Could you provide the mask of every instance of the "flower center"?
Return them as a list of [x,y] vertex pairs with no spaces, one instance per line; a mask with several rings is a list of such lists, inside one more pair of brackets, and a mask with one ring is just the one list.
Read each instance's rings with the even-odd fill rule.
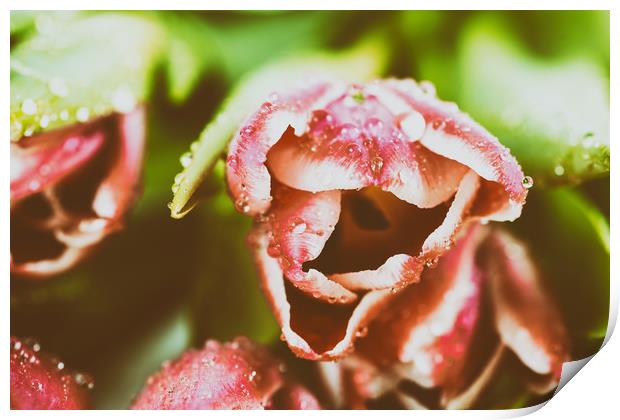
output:
[[398,254],[418,255],[424,241],[432,231],[440,225],[446,214],[448,202],[430,209],[421,209],[414,205],[404,202],[392,194],[375,187],[370,187],[355,191],[343,191],[341,217],[319,257],[304,264],[304,270],[314,268],[327,275],[339,273],[353,272],[378,268],[391,256]]

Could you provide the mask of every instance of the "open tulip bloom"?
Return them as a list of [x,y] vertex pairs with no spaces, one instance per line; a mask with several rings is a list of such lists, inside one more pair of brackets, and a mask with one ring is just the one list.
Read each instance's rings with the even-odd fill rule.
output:
[[514,220],[519,216],[531,182],[505,147],[494,137],[451,103],[444,102],[435,97],[432,86],[408,80],[384,80],[362,85],[348,85],[337,82],[318,82],[294,92],[276,93],[246,121],[230,144],[227,162],[227,181],[237,209],[257,219],[250,236],[250,243],[261,277],[262,287],[281,326],[283,338],[298,356],[315,360],[331,360],[341,358],[353,350],[355,340],[364,334],[368,325],[400,291],[418,282],[425,267],[432,267],[451,246],[461,230],[476,220],[491,221]]
[[[267,409],[502,409],[534,406],[551,398],[576,364],[596,352],[609,334],[609,76],[608,11],[462,13],[438,11],[322,11],[258,13],[237,10],[221,12],[159,11],[11,11],[10,40],[10,268],[11,274],[10,409],[129,409],[138,410]],[[433,83],[405,78],[414,75],[432,80],[451,102],[439,98]],[[204,199],[206,205],[178,224],[167,218],[182,219]],[[522,37],[519,27],[530,27],[537,37]],[[565,36],[582,27],[591,37]],[[129,230],[104,241],[131,222]]]

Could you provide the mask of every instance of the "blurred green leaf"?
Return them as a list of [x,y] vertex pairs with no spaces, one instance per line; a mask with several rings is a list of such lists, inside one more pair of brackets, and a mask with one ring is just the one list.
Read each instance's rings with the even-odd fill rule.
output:
[[582,195],[573,189],[561,188],[548,191],[531,191],[522,217],[515,222],[512,227],[517,235],[524,237],[533,250],[533,255],[540,267],[552,294],[557,300],[567,323],[568,331],[574,340],[573,358],[578,359],[588,356],[598,349],[606,332],[609,314],[610,281],[609,225],[604,216]]
[[106,13],[91,15],[69,21],[61,20],[50,20],[44,30],[39,28],[36,35],[19,44],[11,53],[11,139],[16,140],[22,136],[76,122],[82,122],[115,110],[125,112],[131,109],[145,96],[150,84],[152,72],[163,45],[162,30],[152,20],[136,15]]
[[172,218],[182,218],[191,210],[198,200],[193,196],[223,152],[235,131],[251,111],[256,108],[274,91],[286,91],[292,88],[297,81],[305,75],[322,75],[350,81],[363,81],[381,73],[385,63],[385,53],[382,49],[378,39],[369,39],[357,47],[346,52],[334,53],[315,53],[288,58],[271,63],[251,73],[236,85],[216,115],[201,133],[199,139],[190,146],[190,150],[180,158],[184,169],[175,178],[173,188],[174,195],[170,207]]
[[576,183],[590,178],[609,174],[609,112],[608,81],[602,69],[592,62],[583,58],[566,58],[555,61],[544,61],[528,54],[502,27],[499,20],[477,19],[463,32],[460,54],[461,105],[511,149],[527,174],[533,176],[537,185]]
[[223,190],[220,194],[210,199],[210,206],[204,206],[190,216],[201,221],[201,241],[199,245],[202,255],[199,271],[202,280],[196,284],[196,288],[192,293],[192,310],[195,327],[194,345],[199,345],[207,338],[215,338],[221,340],[229,340],[241,334],[262,343],[269,343],[279,336],[280,330],[259,287],[260,283],[246,241],[246,235],[251,225],[251,220],[237,212],[227,194]]

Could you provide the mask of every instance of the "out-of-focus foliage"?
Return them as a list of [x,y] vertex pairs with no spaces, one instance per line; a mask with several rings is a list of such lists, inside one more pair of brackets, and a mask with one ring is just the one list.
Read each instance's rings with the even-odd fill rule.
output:
[[[295,66],[311,57],[324,72],[329,66],[347,77],[366,79],[374,75],[406,77],[433,81],[441,98],[456,102],[506,143],[535,182],[523,215],[511,228],[531,246],[570,328],[576,358],[594,353],[606,331],[609,300],[609,132],[609,13],[586,11],[540,12],[445,12],[441,11],[369,12],[11,12],[11,139],[91,118],[139,102],[148,103],[149,121],[143,195],[123,232],[107,240],[96,255],[72,271],[40,284],[16,277],[11,280],[11,333],[38,338],[47,350],[61,354],[67,364],[94,375],[96,407],[125,408],[150,371],[189,345],[199,345],[207,337],[225,340],[241,333],[278,347],[278,328],[263,298],[243,239],[251,221],[235,212],[223,186],[221,169],[216,163],[232,132],[250,109],[273,89],[270,79],[280,88]],[[509,371],[490,392],[489,400],[504,408],[532,404],[531,394],[519,387]],[[201,139],[182,160],[190,163],[176,183],[173,213],[179,217],[193,204],[192,194],[212,196],[206,203],[179,221],[170,219],[166,204],[171,198],[170,186],[179,170],[179,159],[195,139]],[[205,183],[204,174],[214,166],[213,174]],[[225,123],[212,122],[221,114]]]
[[496,21],[477,20],[468,25],[461,38],[460,63],[458,74],[461,81],[460,104],[510,148],[526,171],[540,184],[576,183],[588,178],[609,174],[609,84],[604,69],[582,56],[549,60],[533,57]]

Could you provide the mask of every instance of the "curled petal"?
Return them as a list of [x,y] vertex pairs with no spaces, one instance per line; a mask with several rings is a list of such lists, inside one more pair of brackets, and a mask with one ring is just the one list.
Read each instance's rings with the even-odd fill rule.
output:
[[475,226],[458,243],[455,248],[443,256],[436,267],[425,271],[419,283],[408,287],[390,302],[389,309],[378,316],[369,327],[369,334],[359,344],[361,354],[380,365],[395,367],[403,375],[425,387],[448,386],[459,377],[479,314],[480,296],[480,275],[473,261],[479,240],[480,233]]
[[261,409],[270,404],[272,396],[284,385],[279,363],[269,355],[266,349],[244,338],[237,338],[231,343],[221,344],[212,340],[208,341],[202,350],[188,350],[175,361],[163,363],[161,370],[149,378],[146,385],[132,405],[132,409]]
[[277,258],[286,277],[298,288],[308,294],[324,300],[335,301],[342,303],[349,303],[357,299],[356,295],[339,284],[328,279],[321,273],[312,269],[306,274],[302,269],[302,264],[318,257],[338,220],[340,212],[340,191],[331,191],[314,194],[296,190],[275,184],[274,189],[274,205],[266,219],[263,230],[271,239],[268,248],[268,252],[271,257]]
[[88,389],[92,388],[92,383],[85,374],[69,372],[62,363],[41,351],[38,344],[32,344],[11,336],[10,345],[10,376],[11,382],[10,403],[11,409],[28,410],[88,409],[89,404],[89,395]]
[[523,244],[504,231],[494,231],[485,244],[483,264],[491,289],[491,295],[494,306],[496,327],[503,342],[516,353],[523,363],[535,372],[542,375],[552,374],[557,380],[560,376],[563,362],[568,361],[568,347],[567,334],[558,309],[549,298],[541,284],[539,274]]
[[249,118],[233,139],[229,147],[227,163],[227,181],[232,195],[238,209],[244,213],[252,215],[263,213],[267,210],[270,204],[270,187],[271,177],[265,165],[267,154],[273,145],[282,137],[289,127],[293,128],[295,132],[301,133],[305,130],[306,124],[310,111],[316,107],[321,107],[325,101],[332,97],[340,88],[327,83],[319,83],[305,89],[299,94],[285,97],[280,95],[271,102],[265,102],[257,112]]
[[281,327],[282,337],[298,356],[313,360],[330,360],[341,357],[352,350],[353,343],[369,321],[388,299],[391,292],[382,290],[368,292],[355,302],[333,305],[307,295],[292,285],[285,278],[279,261],[268,253],[269,241],[267,233],[261,229],[253,231],[249,239],[259,273],[262,288]]
[[489,208],[482,215],[491,220],[512,220],[519,216],[526,197],[527,191],[523,184],[524,176],[519,164],[505,147],[485,129],[463,112],[454,104],[443,102],[425,91],[411,80],[391,80],[382,85],[373,86],[375,94],[384,98],[384,102],[396,102],[401,107],[408,106],[413,110],[421,114],[426,124],[425,129],[420,141],[425,147],[437,154],[461,163],[472,169],[484,179],[498,184],[505,193],[500,207],[489,202]]

